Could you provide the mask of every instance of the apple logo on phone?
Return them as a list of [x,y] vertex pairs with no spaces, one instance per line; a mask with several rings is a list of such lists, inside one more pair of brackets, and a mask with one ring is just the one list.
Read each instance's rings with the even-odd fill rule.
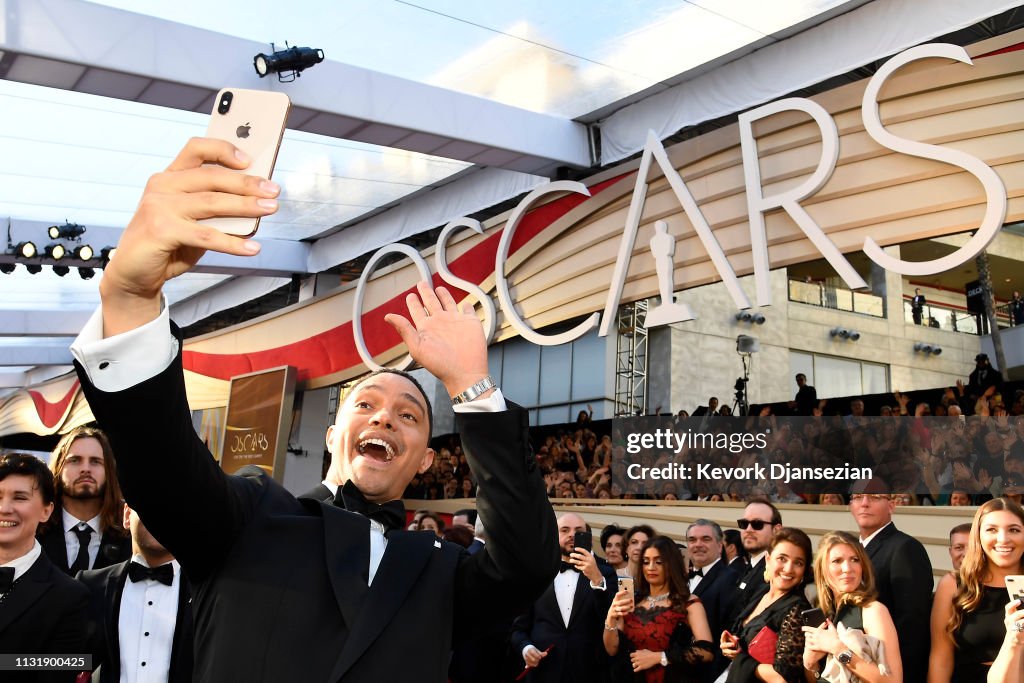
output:
[[251,126],[247,123],[244,125],[240,126],[236,129],[236,133],[237,137],[245,139],[249,137]]

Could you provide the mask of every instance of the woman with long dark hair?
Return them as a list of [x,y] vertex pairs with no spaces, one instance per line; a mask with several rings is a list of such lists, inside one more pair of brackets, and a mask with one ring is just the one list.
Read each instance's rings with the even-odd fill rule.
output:
[[[825,534],[820,541],[813,568],[819,603],[828,621],[820,627],[805,626],[804,667],[811,671],[821,672],[821,680],[836,682],[850,680],[850,673],[866,683],[901,683],[903,676],[898,637],[895,626],[887,608],[877,600],[872,564],[858,538],[847,532],[836,531]],[[855,650],[848,645],[857,640],[869,646]],[[878,653],[875,657],[866,656],[867,651]],[[854,634],[846,636],[846,630],[855,630]]]
[[636,596],[623,589],[615,597],[605,619],[604,646],[609,655],[618,658],[611,677],[615,683],[637,682],[648,683],[685,683],[699,681],[702,664],[712,661],[713,656],[710,629],[705,611],[698,598],[690,594],[681,555],[673,540],[665,536],[655,536],[644,545],[642,553],[642,570],[636,578]]
[[802,591],[810,574],[808,569],[813,553],[810,539],[802,530],[783,526],[772,538],[766,563],[765,577],[770,589],[764,594],[757,594],[741,611],[731,629],[722,633],[720,644],[723,655],[732,660],[727,672],[726,683],[747,683],[751,681],[764,681],[768,683],[798,683],[806,680],[802,658],[804,647],[803,621],[800,613],[810,607]]
[[1024,574],[1024,508],[1007,498],[996,498],[981,505],[974,516],[967,549],[959,571],[948,574],[938,583],[931,618],[931,647],[928,683],[973,683],[987,679],[991,683],[1009,683],[1022,681],[1024,642],[1024,611],[1016,600],[1011,601],[1006,582],[1007,576]]

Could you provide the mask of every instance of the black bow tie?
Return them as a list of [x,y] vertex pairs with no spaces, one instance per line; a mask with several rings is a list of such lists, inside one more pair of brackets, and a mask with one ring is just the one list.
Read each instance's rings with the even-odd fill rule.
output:
[[580,571],[576,567],[569,563],[562,561],[560,567],[560,573],[568,570],[575,571]]
[[172,564],[168,563],[152,568],[145,566],[138,562],[132,561],[129,565],[128,570],[129,578],[133,583],[148,579],[157,581],[167,586],[171,586],[173,581],[173,569]]
[[702,568],[696,568],[695,566],[691,566],[688,573],[688,578],[700,577],[704,576]]
[[334,504],[347,510],[364,516],[383,525],[386,531],[404,528],[405,512],[404,504],[399,500],[394,500],[383,504],[379,504],[367,501],[364,495],[351,481],[347,481],[338,491],[334,500]]
[[13,567],[0,567],[0,592],[7,592],[12,588],[14,581],[14,575],[15,571]]

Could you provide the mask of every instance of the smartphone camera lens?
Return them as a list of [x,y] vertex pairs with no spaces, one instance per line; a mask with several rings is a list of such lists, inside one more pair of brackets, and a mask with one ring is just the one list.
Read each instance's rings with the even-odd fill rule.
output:
[[226,114],[230,109],[233,98],[233,93],[226,91],[222,95],[218,104],[218,113],[222,114]]

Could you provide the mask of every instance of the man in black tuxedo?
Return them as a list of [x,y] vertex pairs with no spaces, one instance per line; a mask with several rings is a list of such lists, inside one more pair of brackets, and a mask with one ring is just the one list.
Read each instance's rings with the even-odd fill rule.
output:
[[617,588],[617,579],[610,565],[597,563],[594,554],[585,548],[575,546],[574,534],[588,530],[585,521],[576,513],[564,513],[558,520],[559,543],[562,551],[562,569],[538,600],[522,615],[514,621],[510,643],[513,651],[521,654],[525,667],[532,669],[528,680],[534,683],[589,683],[598,679],[607,668],[608,659],[603,650],[602,637],[604,620]]
[[93,426],[82,426],[72,430],[61,438],[51,457],[51,465],[56,487],[55,512],[48,524],[40,527],[39,538],[44,551],[55,565],[70,576],[87,569],[104,567],[127,560],[131,554],[131,540],[121,524],[122,502],[112,450],[105,434]]
[[889,609],[898,634],[912,634],[899,640],[905,683],[923,683],[926,679],[930,646],[930,632],[922,626],[927,624],[930,617],[933,581],[932,566],[924,546],[916,539],[898,530],[891,521],[895,504],[888,492],[878,493],[882,488],[875,482],[868,482],[866,489],[873,493],[857,492],[851,495],[850,509],[859,528],[860,540],[872,562],[879,601]]
[[737,585],[737,596],[733,611],[728,621],[732,623],[746,605],[762,596],[769,588],[764,576],[766,567],[767,552],[773,536],[782,526],[781,512],[767,499],[758,497],[750,500],[746,506],[742,518],[736,521],[740,529],[743,545],[749,556],[750,568]]
[[90,612],[96,627],[93,634],[93,668],[99,668],[100,683],[116,683],[122,679],[122,670],[128,680],[147,680],[152,676],[174,683],[191,683],[193,668],[193,629],[190,591],[187,580],[174,558],[151,534],[134,511],[125,505],[123,524],[131,533],[133,556],[131,560],[101,569],[80,572],[77,577],[91,591]]
[[[88,593],[85,588],[56,568],[43,551],[35,536],[38,525],[47,521],[53,512],[55,491],[52,474],[41,460],[28,454],[11,453],[0,456],[0,654],[36,654],[87,655],[89,626],[87,612]],[[66,682],[75,681],[76,671],[37,671],[16,674],[18,681]]]
[[926,299],[919,288],[915,288],[915,294],[911,300],[911,306],[912,316],[914,324],[918,325],[922,324],[923,309],[926,304]]
[[723,534],[721,527],[715,522],[699,518],[687,528],[687,547],[690,558],[689,585],[690,592],[700,598],[709,622],[714,652],[714,661],[702,671],[702,679],[709,682],[714,681],[725,669],[729,662],[721,653],[719,645],[722,631],[730,627],[729,618],[733,611],[738,596],[736,589],[737,575],[724,559]]
[[228,171],[248,164],[227,141],[193,138],[165,172],[152,177],[100,285],[102,306],[73,345],[77,370],[90,405],[115,448],[125,499],[184,569],[193,585],[196,681],[445,681],[452,642],[531,603],[557,571],[558,553],[554,519],[529,443],[527,411],[508,405],[488,374],[486,344],[479,318],[461,310],[447,290],[421,282],[406,300],[412,322],[394,313],[384,318],[397,330],[415,360],[446,386],[456,405],[456,425],[480,487],[477,505],[491,536],[486,548],[473,556],[431,534],[406,532],[399,498],[413,476],[431,466],[431,409],[425,393],[411,375],[393,370],[371,374],[351,387],[325,440],[344,482],[331,504],[294,497],[268,476],[226,476],[193,430],[185,392],[178,331],[170,324],[161,293],[164,281],[191,268],[207,249],[243,256],[257,254],[260,245],[195,223],[210,215],[259,216],[275,212],[278,187],[269,181]]

